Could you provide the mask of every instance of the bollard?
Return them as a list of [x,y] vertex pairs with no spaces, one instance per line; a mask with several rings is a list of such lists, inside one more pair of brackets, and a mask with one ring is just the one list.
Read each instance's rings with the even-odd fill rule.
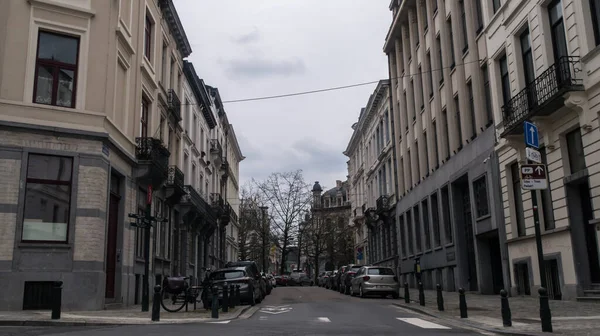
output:
[[235,287],[233,284],[230,286],[229,301],[229,308],[234,309],[236,305],[235,292]]
[[405,303],[410,303],[410,295],[409,286],[407,282],[405,282],[404,285],[404,295]]
[[56,320],[60,319],[61,315],[62,295],[62,288],[63,282],[61,281],[56,281],[53,283],[52,294],[52,306],[51,319]]
[[440,311],[444,311],[444,303],[442,291],[442,288],[440,284],[437,284],[436,286],[437,296],[437,300],[438,310]]
[[553,332],[552,324],[551,319],[551,312],[549,304],[549,300],[547,294],[547,290],[543,287],[538,289],[540,305],[540,315],[542,327],[542,332]]
[[215,287],[212,287],[212,312],[211,317],[215,319],[218,319],[219,317],[219,303],[218,290],[217,286],[213,286]]
[[160,321],[160,311],[161,291],[161,286],[157,284],[154,288],[154,293],[152,309],[151,318],[152,321]]
[[222,311],[223,313],[227,313],[229,308],[229,286],[226,282],[223,286],[223,296]]
[[465,294],[465,290],[462,288],[460,288],[459,291],[459,299],[460,317],[463,318],[468,318],[467,307]]
[[425,306],[425,301],[424,290],[422,282],[420,282],[418,283],[419,297],[419,301],[421,306]]
[[236,305],[241,305],[241,300],[240,285],[236,285],[236,296],[235,294],[236,300]]
[[501,311],[503,323],[504,328],[505,327],[511,327],[512,325],[511,317],[511,312],[507,295],[507,293],[503,288],[500,292],[501,300]]

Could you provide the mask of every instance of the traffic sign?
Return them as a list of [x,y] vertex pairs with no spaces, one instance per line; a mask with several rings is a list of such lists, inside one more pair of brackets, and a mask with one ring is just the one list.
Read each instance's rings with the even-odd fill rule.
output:
[[532,161],[536,163],[542,163],[542,160],[541,153],[537,150],[530,147],[526,147],[526,155],[527,159]]
[[524,123],[524,130],[525,142],[527,146],[533,147],[537,149],[539,148],[539,144],[538,129],[533,123],[526,121]]
[[540,190],[547,189],[548,187],[546,170],[546,166],[543,164],[523,164],[520,171],[521,173],[521,181],[522,189],[527,190]]

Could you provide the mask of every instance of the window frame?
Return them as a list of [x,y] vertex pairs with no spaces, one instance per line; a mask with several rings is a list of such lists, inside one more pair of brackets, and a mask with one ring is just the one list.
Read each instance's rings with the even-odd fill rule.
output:
[[143,138],[147,138],[148,136],[148,126],[149,120],[148,120],[150,113],[150,104],[149,100],[144,97],[142,97],[141,107],[140,128],[140,137]]
[[[34,83],[32,97],[32,102],[35,104],[68,108],[76,108],[77,92],[79,60],[81,47],[81,35],[71,34],[40,28],[37,33],[36,50],[34,65]],[[40,44],[40,38],[42,33],[63,37],[76,39],[77,43],[76,58],[75,64],[71,64],[50,60],[39,60]],[[53,68],[53,77],[51,103],[49,104],[41,103],[36,101],[39,67],[41,65],[49,66]],[[56,99],[59,85],[58,82],[58,70],[63,69],[73,71],[73,89],[72,93],[71,106],[56,105]]]
[[152,40],[154,29],[153,29],[155,24],[152,20],[152,18],[148,12],[147,11],[145,16],[144,37],[144,55],[147,59],[147,60],[151,62],[152,60]]
[[600,4],[597,4],[595,0],[589,0],[590,6],[590,10],[592,21],[592,25],[594,33],[594,38],[595,46],[596,46],[600,45]]
[[[25,186],[23,208],[23,214],[20,222],[21,222],[20,242],[26,244],[36,244],[40,243],[44,244],[63,245],[69,244],[71,236],[70,233],[73,195],[73,183],[75,167],[75,158],[71,156],[48,154],[34,152],[30,152],[27,156],[25,178]],[[25,220],[27,216],[27,202],[26,202],[29,183],[47,185],[58,186],[56,185],[68,186],[69,190],[68,210],[68,214],[66,217],[66,236],[64,241],[48,240],[31,240],[23,239],[23,235],[25,227]],[[38,156],[64,158],[70,160],[71,168],[71,172],[69,177],[69,181],[54,180],[35,178],[28,178],[30,157],[34,155]],[[48,223],[40,222],[44,224]]]
[[[491,212],[489,199],[489,195],[487,179],[487,175],[485,174],[473,180],[472,185],[473,191],[476,207],[476,221],[486,217],[490,216]],[[487,212],[480,212],[483,208]],[[484,201],[486,207],[482,207]]]
[[502,5],[501,0],[492,0],[492,9],[494,14],[496,14]]

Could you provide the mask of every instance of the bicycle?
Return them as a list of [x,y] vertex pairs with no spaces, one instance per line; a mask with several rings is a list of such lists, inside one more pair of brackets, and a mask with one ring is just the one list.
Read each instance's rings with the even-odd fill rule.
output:
[[194,311],[196,308],[196,304],[203,301],[198,299],[201,295],[204,289],[203,286],[191,286],[189,283],[190,277],[166,277],[163,282],[161,292],[161,306],[168,312],[175,313],[186,307],[186,312],[189,303],[194,303]]

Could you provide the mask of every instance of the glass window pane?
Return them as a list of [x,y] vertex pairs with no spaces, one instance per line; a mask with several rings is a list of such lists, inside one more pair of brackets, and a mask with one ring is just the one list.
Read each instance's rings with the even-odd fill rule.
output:
[[51,156],[31,154],[29,157],[27,177],[30,178],[57,181],[71,181],[72,165],[72,159],[67,157]]
[[61,69],[59,70],[58,87],[57,94],[56,105],[60,106],[71,107],[73,102],[74,76],[74,71]]
[[53,68],[48,66],[40,65],[37,70],[36,86],[35,99],[35,103],[46,104],[52,104],[52,93],[54,76],[53,75]]
[[55,185],[31,183],[27,183],[22,239],[25,241],[67,241],[67,236],[68,218],[69,214],[70,186],[62,185]]
[[40,32],[39,39],[38,59],[45,59],[75,65],[77,62],[78,44],[79,42],[77,38],[63,35],[59,35],[46,32]]

